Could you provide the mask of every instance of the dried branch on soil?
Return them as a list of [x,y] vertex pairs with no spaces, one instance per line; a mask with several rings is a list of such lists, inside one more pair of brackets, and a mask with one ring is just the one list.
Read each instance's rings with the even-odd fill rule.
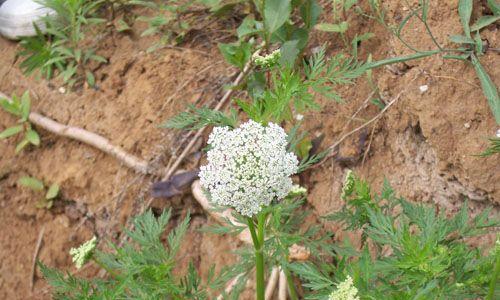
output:
[[46,227],[42,227],[42,228],[39,233],[36,246],[35,247],[35,251],[34,251],[32,264],[30,280],[30,290],[33,291],[35,278],[36,269],[36,265],[40,249],[43,241],[44,232]]
[[[29,115],[29,121],[33,124],[59,136],[70,138],[92,146],[104,152],[113,156],[127,166],[140,173],[147,174],[151,174],[154,172],[147,162],[129,153],[118,147],[111,144],[109,140],[99,135],[80,128],[62,124],[40,114],[32,111]],[[0,91],[0,97],[10,101],[12,100]]]

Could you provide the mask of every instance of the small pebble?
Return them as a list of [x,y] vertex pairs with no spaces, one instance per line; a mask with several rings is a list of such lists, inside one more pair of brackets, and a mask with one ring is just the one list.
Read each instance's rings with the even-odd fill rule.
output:
[[500,129],[498,129],[496,133],[496,135],[499,139],[500,137]]
[[428,85],[423,85],[419,87],[421,93],[425,93],[429,88]]
[[303,120],[304,116],[301,114],[297,114],[295,117],[295,119],[299,121]]
[[467,123],[464,124],[464,126],[466,129],[470,129],[471,128],[471,124],[467,122]]
[[61,87],[57,90],[62,94],[65,94],[66,92],[66,91],[65,87]]

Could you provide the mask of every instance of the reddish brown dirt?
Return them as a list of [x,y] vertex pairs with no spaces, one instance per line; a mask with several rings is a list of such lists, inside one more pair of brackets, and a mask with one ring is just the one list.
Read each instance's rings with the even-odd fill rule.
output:
[[[339,189],[347,168],[353,169],[377,190],[386,177],[400,194],[411,200],[438,204],[449,212],[455,211],[466,198],[470,199],[472,214],[487,206],[500,204],[500,157],[480,158],[473,156],[487,147],[486,138],[492,136],[498,128],[479,86],[479,82],[470,64],[435,57],[379,69],[373,73],[373,80],[384,100],[389,101],[402,92],[401,97],[379,121],[348,138],[340,147],[338,157],[312,170],[306,185],[310,191],[308,200],[319,216],[340,209]],[[27,149],[19,155],[14,155],[15,138],[0,143],[0,299],[49,299],[46,285],[37,271],[33,293],[30,289],[32,259],[39,231],[45,229],[39,259],[50,266],[74,272],[68,250],[95,234],[115,239],[128,218],[149,198],[148,189],[153,178],[139,176],[110,157],[88,146],[41,131],[41,147]],[[229,82],[235,70],[223,63],[215,42],[226,37],[211,33],[197,33],[183,49],[163,49],[147,55],[145,50],[155,38],[146,39],[122,34],[104,37],[99,51],[111,61],[97,71],[98,90],[86,88],[61,95],[58,84],[25,77],[14,62],[18,44],[0,38],[0,92],[20,94],[28,88],[32,95],[34,110],[63,123],[79,126],[107,137],[113,143],[138,156],[164,167],[178,143],[178,136],[157,126],[190,103],[197,103],[201,98],[207,104],[221,96],[221,87]],[[169,200],[155,200],[154,207],[173,208],[176,217],[185,215],[189,209],[194,218],[179,260],[182,267],[191,259],[204,275],[212,262],[219,267],[235,260],[231,253],[240,243],[231,237],[216,237],[198,232],[197,228],[211,222],[188,193]],[[346,122],[364,102],[372,90],[366,79],[361,77],[355,84],[338,89],[347,103],[341,104],[317,97],[325,109],[306,115],[305,124],[312,134],[325,134],[322,148],[335,142],[345,133],[377,114],[379,109],[369,103],[347,127]],[[355,33],[374,32],[376,37],[362,44],[360,48],[362,59],[371,53],[375,60],[410,53],[378,23],[353,14],[349,19],[351,26],[348,35],[351,39]],[[433,1],[429,16],[431,27],[441,45],[450,46],[446,36],[462,32],[457,13],[457,1]],[[57,182],[61,187],[62,198],[51,211],[36,209],[34,204],[42,196],[17,186],[16,181],[23,175],[35,176],[48,184]],[[432,43],[424,37],[424,27],[414,23],[403,33],[406,39],[424,49],[432,47]],[[314,33],[310,48],[326,43],[330,54],[337,52],[343,45],[337,35]],[[489,52],[480,59],[498,87],[500,83],[500,55]],[[407,11],[401,1],[384,1],[389,9],[388,21],[395,24]],[[491,26],[482,33],[492,46],[498,48],[500,43],[497,27]],[[0,130],[14,123],[15,119],[1,111],[0,116]],[[361,134],[366,134],[365,149],[359,149],[357,145]],[[356,163],[342,162],[343,157],[356,157]],[[95,274],[96,270],[88,268],[81,275]],[[420,85],[428,85],[428,91],[420,93]],[[326,229],[336,229],[332,224],[325,224]],[[179,88],[185,81],[191,81],[185,88]],[[227,24],[219,24],[223,27],[232,28]]]

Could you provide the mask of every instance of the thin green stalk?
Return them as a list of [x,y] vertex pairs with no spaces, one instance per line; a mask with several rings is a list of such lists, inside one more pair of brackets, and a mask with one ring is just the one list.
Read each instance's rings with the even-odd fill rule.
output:
[[495,291],[498,277],[499,277],[500,273],[500,251],[497,251],[496,256],[495,266],[494,273],[490,282],[488,296],[487,294],[486,300],[493,300],[494,298]]
[[298,300],[298,298],[297,293],[293,284],[293,279],[290,272],[287,268],[283,268],[283,270],[286,276],[290,297],[293,300]]
[[258,215],[257,233],[256,234],[254,222],[252,218],[247,218],[249,228],[254,246],[255,252],[256,278],[256,300],[264,300],[265,298],[264,268],[264,259],[262,246],[264,241],[263,222],[261,222],[262,215],[264,216],[264,222],[265,220],[265,216],[264,214]]

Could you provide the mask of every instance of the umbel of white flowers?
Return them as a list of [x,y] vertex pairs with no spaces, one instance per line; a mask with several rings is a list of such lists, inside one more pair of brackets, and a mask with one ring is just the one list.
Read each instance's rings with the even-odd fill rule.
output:
[[330,294],[329,299],[330,300],[360,300],[360,299],[357,295],[358,291],[356,287],[353,285],[353,281],[351,277],[347,276],[346,280],[338,284],[336,290]]
[[97,238],[94,236],[92,239],[86,242],[77,248],[71,248],[70,251],[70,255],[72,256],[72,260],[75,264],[77,268],[78,269],[79,269],[87,262],[91,259],[94,251],[97,245]]
[[279,48],[271,53],[265,56],[263,56],[256,54],[253,56],[253,60],[255,64],[256,65],[263,68],[270,68],[276,65],[279,61],[281,57],[281,52]]
[[199,175],[201,184],[209,194],[212,202],[219,205],[232,207],[241,214],[250,217],[260,212],[263,206],[267,206],[274,200],[282,200],[291,190],[293,185],[290,176],[296,173],[298,168],[298,161],[296,156],[286,151],[287,141],[287,136],[283,128],[273,123],[264,126],[252,120],[250,120],[234,130],[227,127],[216,127],[210,135],[208,142],[210,149],[207,154],[208,164],[202,167]]

